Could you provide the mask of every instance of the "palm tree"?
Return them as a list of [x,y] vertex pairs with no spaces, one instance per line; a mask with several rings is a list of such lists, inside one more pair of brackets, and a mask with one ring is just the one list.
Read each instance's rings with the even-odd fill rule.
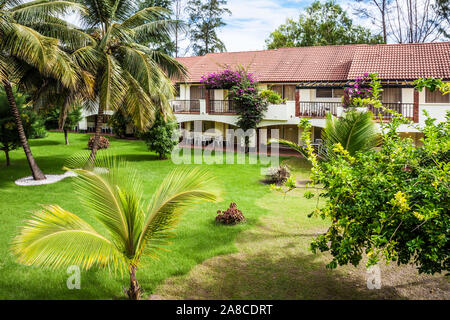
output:
[[344,149],[348,151],[351,156],[355,155],[359,151],[364,152],[376,147],[379,143],[379,135],[371,112],[360,111],[349,109],[340,119],[330,114],[327,115],[325,127],[322,136],[324,143],[324,152],[323,156],[327,158],[334,155],[333,146],[340,143]]
[[[176,23],[166,19],[169,11],[155,6],[138,11],[138,2],[130,0],[79,0],[88,10],[89,14],[82,14],[80,18],[84,29],[78,31],[84,33],[90,40],[73,50],[72,56],[79,66],[88,71],[94,76],[94,85],[95,101],[98,105],[94,145],[90,157],[91,162],[95,160],[98,148],[98,144],[103,116],[105,110],[125,110],[134,121],[137,129],[143,129],[149,126],[154,118],[155,111],[162,107],[165,113],[171,113],[169,101],[173,96],[174,89],[170,77],[183,77],[186,71],[183,66],[174,59],[163,53],[151,49],[140,44],[148,42],[157,35],[170,32],[174,27]],[[73,38],[61,33],[57,37],[64,43],[71,43]],[[155,101],[162,102],[155,105]]]
[[67,87],[74,86],[77,80],[67,56],[58,47],[58,40],[44,36],[32,28],[31,24],[38,24],[47,25],[51,31],[49,22],[54,16],[66,13],[68,9],[73,8],[83,9],[80,5],[67,1],[57,1],[41,0],[24,3],[20,0],[0,0],[0,7],[0,61],[0,80],[5,90],[12,114],[15,120],[22,146],[27,158],[34,180],[45,180],[45,176],[38,166],[31,152],[23,127],[14,97],[12,87],[12,82],[19,82],[25,68],[34,67],[40,74],[60,80]]
[[[379,144],[379,135],[371,112],[352,110],[347,110],[341,118],[338,118],[329,113],[327,115],[325,127],[322,133],[323,146],[319,155],[321,158],[326,160],[334,155],[333,146],[339,143],[352,155],[359,151],[367,151],[375,147]],[[268,144],[278,143],[297,151],[306,158],[308,157],[307,152],[305,148],[293,142],[281,139],[270,139]]]
[[[141,291],[136,275],[143,254],[154,258],[168,244],[169,239],[173,237],[173,230],[181,213],[189,206],[200,201],[217,201],[218,193],[212,187],[212,177],[203,169],[175,169],[163,181],[150,200],[145,199],[139,172],[126,163],[108,156],[104,158],[97,156],[96,165],[108,169],[97,172],[75,169],[78,176],[74,181],[80,201],[104,228],[97,230],[78,216],[56,205],[44,206],[27,221],[13,241],[12,250],[21,264],[48,267],[52,269],[73,265],[77,265],[86,270],[94,266],[112,269],[121,273],[128,271],[130,278],[130,287],[127,292],[129,299],[140,299]],[[86,156],[81,163],[87,161]]]

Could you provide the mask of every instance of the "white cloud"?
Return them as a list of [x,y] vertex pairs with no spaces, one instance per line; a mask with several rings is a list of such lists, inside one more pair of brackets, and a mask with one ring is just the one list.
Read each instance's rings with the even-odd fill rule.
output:
[[[227,7],[232,11],[232,16],[224,19],[227,25],[217,33],[225,44],[228,51],[237,51],[260,50],[265,48],[265,41],[275,29],[289,18],[296,18],[304,7],[305,1],[289,1],[289,7],[284,6],[288,1],[264,0],[229,0]],[[292,8],[292,2],[298,2],[298,8]],[[306,4],[310,3],[307,0]]]

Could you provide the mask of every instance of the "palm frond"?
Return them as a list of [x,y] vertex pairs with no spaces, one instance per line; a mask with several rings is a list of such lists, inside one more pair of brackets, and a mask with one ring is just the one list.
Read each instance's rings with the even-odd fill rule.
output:
[[49,16],[62,16],[66,14],[71,10],[78,10],[76,11],[87,13],[86,8],[81,4],[74,1],[48,0],[38,0],[21,4],[10,9],[15,20],[16,22],[21,24],[32,23],[46,22]]
[[105,67],[102,74],[100,75],[98,92],[99,90],[99,103],[102,104],[105,110],[118,110],[122,105],[123,100],[127,93],[128,85],[126,81],[123,77],[123,71],[120,65],[112,55],[104,54]]
[[[98,157],[95,164],[100,169],[91,171],[82,169],[73,169],[79,176],[74,182],[81,204],[88,209],[92,210],[95,217],[105,226],[114,242],[117,247],[131,257],[135,254],[134,250],[136,242],[141,233],[144,216],[142,205],[142,184],[139,177],[138,171],[130,166],[119,158],[110,153],[106,153],[102,156]],[[69,161],[72,167],[77,162],[87,162],[88,157],[88,153],[81,153],[75,156],[76,160],[73,159]]]
[[342,118],[337,118],[328,113],[325,128],[323,131],[322,138],[325,144],[325,150],[330,155],[334,154],[332,149],[335,144],[340,143],[344,149],[348,151],[350,155],[354,155],[358,151],[366,151],[371,149],[377,145],[379,141],[379,135],[376,127],[373,121],[373,115],[369,112],[351,110],[346,112]]
[[168,17],[171,11],[168,9],[160,7],[149,7],[139,11],[135,13],[124,21],[122,23],[123,26],[127,28],[133,28],[151,21],[163,19]]
[[54,269],[61,267],[66,267],[72,265],[77,265],[84,269],[88,269],[93,266],[106,267],[122,270],[126,269],[126,264],[120,253],[112,242],[97,232],[86,222],[77,216],[57,206],[44,206],[43,209],[35,213],[25,224],[20,230],[19,234],[13,239],[12,248],[12,252],[16,255],[18,262],[27,265],[31,265],[47,267]]
[[281,139],[270,139],[267,144],[268,145],[276,143],[290,148],[298,152],[304,156],[306,158],[308,157],[307,150],[306,152],[305,148],[293,142],[287,140]]
[[141,236],[138,245],[138,250],[144,251],[149,254],[154,254],[156,249],[161,248],[171,236],[180,214],[190,206],[201,201],[219,201],[220,191],[215,185],[213,177],[206,171],[198,168],[188,169],[175,169],[165,178],[160,187],[155,193],[149,205]]

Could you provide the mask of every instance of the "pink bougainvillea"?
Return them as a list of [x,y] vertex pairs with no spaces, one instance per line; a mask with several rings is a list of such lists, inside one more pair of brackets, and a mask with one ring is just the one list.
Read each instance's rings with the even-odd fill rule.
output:
[[229,69],[223,70],[225,71],[211,73],[202,77],[201,80],[202,85],[207,89],[229,89],[235,86],[239,86],[243,79],[247,79],[250,83],[251,86],[256,83],[254,76],[251,72],[246,74],[242,71],[233,71]]
[[343,107],[349,107],[354,106],[353,100],[356,98],[360,98],[364,99],[366,98],[370,98],[371,94],[370,84],[371,80],[368,73],[364,73],[364,75],[356,78],[354,82],[350,83],[347,87],[344,88]]

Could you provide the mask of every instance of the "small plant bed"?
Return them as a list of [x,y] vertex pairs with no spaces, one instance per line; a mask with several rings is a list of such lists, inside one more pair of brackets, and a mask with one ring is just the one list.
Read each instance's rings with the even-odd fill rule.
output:
[[281,185],[286,182],[291,175],[291,171],[289,167],[286,165],[282,165],[278,167],[271,167],[267,169],[266,178],[262,181],[267,184],[272,184]]
[[240,210],[237,207],[236,203],[231,203],[229,208],[225,211],[217,210],[218,215],[216,218],[216,222],[221,224],[230,225],[235,225],[239,223],[245,222],[246,220],[244,216]]
[[[99,145],[98,149],[108,149],[110,145],[110,142],[107,137],[101,136],[99,138]],[[89,139],[88,144],[88,149],[91,150],[92,150],[94,144],[95,136],[91,136]]]

